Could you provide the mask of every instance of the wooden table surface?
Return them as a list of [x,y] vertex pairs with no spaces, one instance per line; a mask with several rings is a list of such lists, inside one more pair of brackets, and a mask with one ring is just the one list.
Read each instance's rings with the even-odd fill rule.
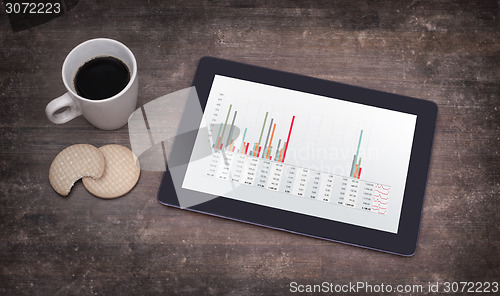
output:
[[[290,293],[290,283],[307,284],[365,282],[372,284],[422,284],[426,295],[428,282],[463,281],[500,281],[500,148],[500,10],[498,1],[280,1],[81,1],[67,13],[46,23],[13,33],[3,5],[0,20],[0,295],[154,295],[158,294],[263,295]],[[127,127],[114,131],[98,131],[81,117],[62,125],[51,124],[43,113],[46,103],[65,92],[61,77],[61,65],[71,49],[83,41],[98,37],[114,38],[129,46],[136,56],[139,67],[139,105],[190,85],[199,59],[204,56],[213,56],[434,101],[440,106],[417,252],[408,258],[292,234],[162,206],[157,202],[156,195],[161,178],[161,173],[143,172],[136,187],[124,197],[113,200],[98,199],[87,192],[79,181],[67,198],[60,197],[50,186],[47,175],[51,160],[64,148],[75,143],[88,143],[98,146],[113,143],[130,146]],[[182,102],[173,102],[169,114],[173,131],[181,115]]]

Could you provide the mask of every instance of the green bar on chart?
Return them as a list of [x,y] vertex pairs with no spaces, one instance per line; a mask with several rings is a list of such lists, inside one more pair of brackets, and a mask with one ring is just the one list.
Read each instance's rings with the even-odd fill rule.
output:
[[[363,132],[363,130],[361,130],[359,139],[357,149],[357,150],[354,160],[355,165],[357,162],[357,158],[358,160],[360,146],[362,138]],[[354,177],[355,171],[355,167],[352,168],[354,169],[352,169],[350,177]]]
[[239,152],[242,153],[242,152],[245,147],[245,140],[244,142],[247,130],[247,128],[245,128],[244,135],[243,135],[241,148]]

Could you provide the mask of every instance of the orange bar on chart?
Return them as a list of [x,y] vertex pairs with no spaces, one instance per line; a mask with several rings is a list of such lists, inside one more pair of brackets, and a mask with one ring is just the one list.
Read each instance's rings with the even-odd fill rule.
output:
[[268,150],[267,148],[267,153],[265,158],[269,158],[269,156],[271,149],[271,145],[273,138],[275,130],[276,124],[275,125],[274,123],[273,128],[270,140]]
[[253,156],[256,156],[257,152],[257,148],[259,143],[256,143],[253,150]]

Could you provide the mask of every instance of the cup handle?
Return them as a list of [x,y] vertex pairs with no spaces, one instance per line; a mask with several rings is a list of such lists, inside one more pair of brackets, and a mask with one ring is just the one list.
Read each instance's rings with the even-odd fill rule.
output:
[[[73,119],[78,116],[82,115],[80,104],[74,99],[73,99],[69,93],[65,93],[65,94],[53,100],[46,106],[45,111],[47,118],[52,122],[56,124],[60,124],[65,123]],[[61,112],[57,112],[64,108],[68,108]]]

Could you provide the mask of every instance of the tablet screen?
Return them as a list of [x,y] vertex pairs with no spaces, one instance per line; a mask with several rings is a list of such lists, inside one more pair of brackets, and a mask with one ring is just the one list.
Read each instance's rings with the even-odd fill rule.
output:
[[[401,212],[417,115],[366,105],[219,75],[215,75],[209,95],[199,130],[208,130],[208,139],[198,132],[182,186],[186,189],[293,212],[397,234]],[[207,144],[211,147],[210,156],[195,157]]]

